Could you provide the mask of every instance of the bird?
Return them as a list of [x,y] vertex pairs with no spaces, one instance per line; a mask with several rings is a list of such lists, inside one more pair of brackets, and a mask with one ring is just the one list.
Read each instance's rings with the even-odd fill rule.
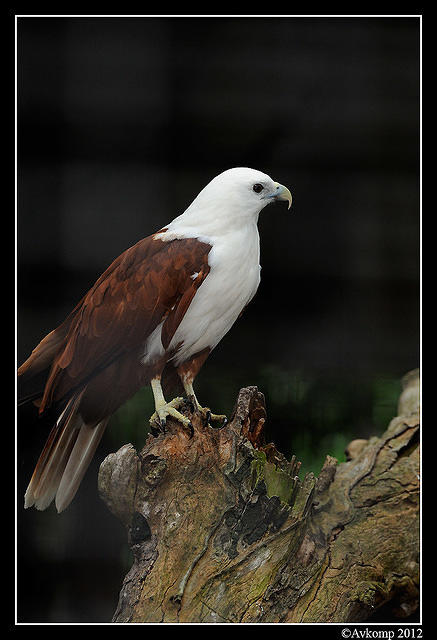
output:
[[274,201],[286,201],[291,207],[292,197],[288,188],[272,179],[264,172],[246,167],[235,167],[224,171],[215,177],[203,188],[184,212],[155,233],[140,240],[114,260],[61,324],[42,339],[18,370],[19,403],[34,402],[41,414],[50,408],[56,410],[57,419],[41,452],[25,494],[24,506],[44,510],[54,501],[59,514],[72,502],[112,414],[140,389],[150,383],[156,409],[149,424],[165,428],[167,417],[172,417],[185,428],[191,427],[190,419],[179,410],[185,400],[180,395],[168,401],[164,395],[162,382],[166,375],[177,375],[194,409],[205,414],[208,420],[219,420],[226,417],[214,414],[200,404],[193,387],[194,381],[206,359],[232,326],[256,293],[260,282],[260,243],[257,223],[261,210]]

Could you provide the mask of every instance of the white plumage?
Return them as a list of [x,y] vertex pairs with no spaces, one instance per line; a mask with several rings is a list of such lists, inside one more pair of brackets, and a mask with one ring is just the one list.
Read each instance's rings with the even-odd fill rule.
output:
[[291,195],[287,188],[275,182],[267,174],[248,168],[233,168],[218,175],[202,190],[185,212],[164,228],[128,249],[111,264],[63,323],[42,340],[19,370],[20,379],[25,385],[45,373],[44,386],[23,398],[37,400],[40,412],[54,404],[60,408],[61,414],[46,443],[26,492],[25,506],[45,509],[54,498],[59,511],[63,510],[73,498],[111,415],[140,388],[150,382],[154,395],[156,411],[150,420],[154,426],[163,425],[169,415],[190,428],[190,419],[177,410],[184,401],[179,397],[166,402],[160,381],[167,370],[176,370],[186,395],[207,420],[223,419],[200,406],[193,389],[193,381],[210,352],[229,330],[256,292],[260,282],[260,248],[257,224],[260,211],[273,200],[286,200],[291,206]]
[[[185,238],[196,238],[213,246],[207,258],[211,270],[195,295],[170,344],[170,349],[182,342],[182,346],[173,359],[177,365],[208,346],[212,350],[230,329],[245,307],[255,295],[260,282],[260,245],[257,224],[260,211],[272,201],[252,191],[254,184],[263,184],[266,193],[274,193],[278,186],[269,176],[259,171],[247,168],[235,168],[226,171],[215,178],[202,190],[185,212],[168,225],[167,230],[159,236],[163,242]],[[154,358],[160,351],[161,337],[159,329],[149,341],[150,356]]]

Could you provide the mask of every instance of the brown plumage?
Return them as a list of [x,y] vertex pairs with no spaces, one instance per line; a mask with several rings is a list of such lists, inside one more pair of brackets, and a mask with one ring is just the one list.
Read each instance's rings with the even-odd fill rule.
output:
[[63,510],[73,498],[111,415],[140,388],[150,382],[154,396],[156,410],[150,421],[162,425],[170,415],[185,426],[191,426],[188,418],[178,411],[182,398],[166,401],[161,382],[177,377],[196,408],[212,420],[223,419],[200,406],[193,389],[193,381],[206,358],[228,331],[256,292],[260,280],[258,218],[260,211],[271,202],[285,199],[291,206],[291,195],[288,189],[260,171],[238,166],[215,177],[198,195],[186,210],[156,234],[140,241],[114,261],[61,325],[42,340],[18,371],[23,400],[34,400],[41,413],[51,406],[59,410],[60,414],[39,459],[25,496],[25,505],[45,509],[54,498],[58,511]]
[[42,452],[26,494],[26,505],[45,509],[57,493],[57,507],[60,512],[71,501],[102,435],[110,416],[127,400],[155,376],[161,374],[169,358],[169,354],[148,366],[141,364],[141,358],[147,338],[162,321],[162,344],[166,350],[193,297],[209,271],[208,256],[211,246],[194,238],[179,239],[163,242],[158,233],[142,240],[119,256],[107,269],[59,327],[45,337],[17,371],[24,395],[26,387],[37,376],[45,375],[44,386],[30,395],[41,412],[53,405],[65,407]]

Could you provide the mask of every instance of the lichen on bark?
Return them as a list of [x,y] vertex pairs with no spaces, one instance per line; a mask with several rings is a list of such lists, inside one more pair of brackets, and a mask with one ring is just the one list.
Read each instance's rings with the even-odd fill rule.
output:
[[317,479],[311,472],[299,479],[300,463],[293,457],[288,461],[273,445],[263,442],[263,427],[267,416],[263,396],[255,386],[241,389],[230,422],[220,430],[211,428],[187,405],[184,410],[192,419],[194,435],[169,419],[165,435],[149,436],[141,453],[128,444],[106,458],[99,472],[99,490],[108,507],[125,525],[135,562],[124,580],[113,622],[347,622],[368,620],[381,605],[392,602],[395,616],[410,615],[418,607],[419,493],[419,421],[417,401],[417,375],[409,376],[398,406],[405,412],[393,420],[382,437],[352,442],[347,449],[348,461],[341,464],[328,455]]

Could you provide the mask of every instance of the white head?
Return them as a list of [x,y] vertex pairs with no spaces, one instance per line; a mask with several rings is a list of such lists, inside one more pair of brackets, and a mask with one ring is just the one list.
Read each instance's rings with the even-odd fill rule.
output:
[[287,200],[290,208],[292,199],[290,192],[287,188],[271,179],[268,175],[257,170],[243,167],[229,169],[218,175],[206,185],[183,214],[176,221],[183,220],[184,224],[207,226],[218,226],[230,228],[251,222],[257,222],[260,211],[267,205],[276,200]]

